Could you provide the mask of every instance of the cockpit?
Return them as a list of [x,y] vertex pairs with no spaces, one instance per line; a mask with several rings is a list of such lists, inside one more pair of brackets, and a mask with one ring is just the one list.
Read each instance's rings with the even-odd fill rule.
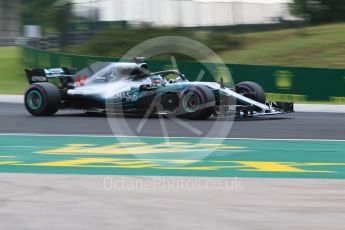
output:
[[170,70],[150,73],[147,68],[147,64],[143,63],[124,63],[120,62],[116,63],[102,62],[98,62],[78,72],[79,75],[84,76],[92,76],[85,81],[85,85],[114,82],[122,80],[138,81],[142,82],[146,84],[155,84],[160,85],[171,84],[177,82],[187,81],[183,74],[176,70]]
[[101,62],[91,65],[77,73],[84,76],[92,76],[84,83],[87,85],[91,84],[104,83],[112,82],[124,79],[129,79],[147,75],[147,65],[144,63],[139,64],[133,63],[118,63]]

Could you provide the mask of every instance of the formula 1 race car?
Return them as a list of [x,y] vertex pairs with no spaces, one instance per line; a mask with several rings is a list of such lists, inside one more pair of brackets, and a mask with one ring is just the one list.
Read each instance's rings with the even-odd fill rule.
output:
[[147,114],[181,116],[191,119],[206,119],[212,116],[225,116],[229,115],[242,116],[250,116],[269,115],[293,112],[293,102],[266,102],[266,97],[263,88],[254,82],[243,82],[238,84],[233,88],[228,88],[220,84],[212,82],[189,82],[184,75],[177,70],[171,70],[149,73],[147,64],[135,61],[126,63],[122,62],[102,62],[96,63],[76,73],[73,69],[63,68],[25,70],[30,85],[25,94],[25,107],[30,114],[37,116],[45,116],[54,114],[60,109],[78,109],[88,112],[108,112],[128,114]]

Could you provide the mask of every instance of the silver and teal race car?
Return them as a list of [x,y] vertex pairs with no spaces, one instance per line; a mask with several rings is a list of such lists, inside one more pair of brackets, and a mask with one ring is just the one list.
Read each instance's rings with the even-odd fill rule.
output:
[[25,94],[25,107],[30,114],[37,116],[45,116],[54,114],[60,109],[76,109],[88,112],[106,112],[127,114],[181,116],[190,119],[207,119],[212,116],[250,116],[269,115],[293,112],[293,102],[266,102],[266,96],[261,86],[253,82],[241,82],[231,89],[214,82],[191,82],[177,70],[171,70],[156,72],[149,72],[147,64],[138,62],[120,62],[104,63],[100,62],[92,65],[76,73],[72,69],[62,68],[25,70],[30,85]]

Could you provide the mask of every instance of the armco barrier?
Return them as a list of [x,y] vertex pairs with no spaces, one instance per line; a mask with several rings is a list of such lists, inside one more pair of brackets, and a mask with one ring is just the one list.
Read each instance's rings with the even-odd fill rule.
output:
[[[262,85],[270,100],[299,101],[331,101],[345,103],[345,69],[307,68],[293,67],[242,65],[228,64],[227,66],[231,73],[234,83],[245,81],[254,81]],[[106,57],[87,56],[49,52],[26,47],[23,47],[23,58],[24,66],[29,68],[62,66],[65,67],[73,67],[81,69],[95,62],[102,61],[111,62],[119,59]],[[215,81],[219,82],[222,77],[222,69],[214,69],[212,75],[205,67],[205,65],[212,65],[196,62],[177,62],[180,72],[184,73],[189,80],[195,80],[201,71],[204,71],[203,81]],[[155,71],[172,68],[171,63],[166,61],[147,61],[151,70]],[[230,79],[223,79],[223,82],[230,84]]]

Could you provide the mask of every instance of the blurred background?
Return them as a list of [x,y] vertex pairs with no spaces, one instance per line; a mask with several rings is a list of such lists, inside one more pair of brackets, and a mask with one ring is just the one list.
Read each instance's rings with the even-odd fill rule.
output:
[[[295,89],[292,79],[299,75],[309,76],[316,74],[310,70],[293,69],[288,67],[319,68],[328,68],[330,72],[325,72],[321,77],[334,74],[340,91],[344,90],[345,48],[345,0],[339,0],[97,0],[0,0],[0,93],[22,93],[26,86],[23,76],[23,67],[50,67],[56,65],[72,65],[80,69],[97,60],[116,60],[137,44],[148,39],[163,35],[184,36],[197,40],[215,51],[224,61],[238,78],[253,78],[257,72],[258,76],[270,75],[275,83],[266,87],[272,93],[290,95],[292,100],[307,100],[312,99],[345,102],[342,91],[333,96],[330,91],[321,97],[308,97],[307,93]],[[188,57],[178,56],[178,60],[191,61]],[[159,60],[167,60],[167,55],[153,58]],[[248,72],[252,66],[239,66],[241,65],[255,65],[259,66]],[[266,84],[270,79],[260,82]]]

